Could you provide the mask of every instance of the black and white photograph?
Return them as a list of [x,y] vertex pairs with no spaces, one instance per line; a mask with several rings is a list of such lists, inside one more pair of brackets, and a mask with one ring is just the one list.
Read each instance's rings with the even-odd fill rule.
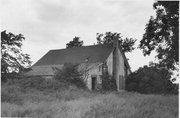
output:
[[18,117],[19,118],[179,118],[179,21],[179,1],[140,0],[1,0],[1,99],[1,117],[6,118]]

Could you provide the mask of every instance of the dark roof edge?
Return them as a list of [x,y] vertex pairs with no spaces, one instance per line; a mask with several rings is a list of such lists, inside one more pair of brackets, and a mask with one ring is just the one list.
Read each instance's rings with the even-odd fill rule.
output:
[[[54,49],[50,50],[43,56],[37,61],[35,62],[37,63],[35,63],[30,67],[37,66],[36,64],[44,57],[50,52],[53,51],[68,50],[69,49],[70,50],[74,48],[62,48],[64,49]],[[97,45],[99,44],[95,45],[90,45],[86,46],[76,47],[75,48],[84,48],[88,47],[101,46],[107,46],[112,44],[105,44]],[[105,57],[104,57],[102,61],[104,61],[104,58],[105,60],[108,55]],[[108,52],[108,54],[109,54],[109,53]]]
[[130,66],[124,53],[122,50],[121,46],[119,46],[119,48],[122,54],[126,64],[127,64],[128,67],[131,73],[131,71]]
[[36,60],[36,64],[35,62],[31,67],[36,66],[37,63],[51,51],[49,50],[46,54],[41,57],[37,62]]
[[107,53],[104,57],[102,61],[104,62],[109,56],[112,52],[114,49],[113,47],[108,53],[107,51]]
[[48,51],[52,51],[65,50],[78,48],[90,47],[97,46],[107,46],[111,44],[97,44],[95,45],[90,45],[77,47],[72,48],[68,48],[58,49],[54,49]]

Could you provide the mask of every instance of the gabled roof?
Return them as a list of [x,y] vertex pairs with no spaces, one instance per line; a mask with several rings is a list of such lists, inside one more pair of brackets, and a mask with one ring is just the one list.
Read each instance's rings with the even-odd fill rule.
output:
[[88,61],[88,63],[92,63],[103,62],[107,57],[113,49],[112,43],[107,45],[100,45],[84,46],[76,48],[61,49],[55,50],[51,50],[46,54],[36,63],[32,66],[36,66],[53,65],[60,65],[66,63],[76,63],[80,64],[81,63],[85,63],[87,59]]
[[124,59],[125,63],[131,73],[131,69],[127,59],[123,51],[122,50],[121,46],[119,46],[119,49]]
[[[57,68],[61,69],[63,67],[64,63],[71,63],[80,64],[79,69],[83,69],[85,63],[85,65],[88,63],[88,69],[90,69],[98,65],[103,63],[108,57],[110,53],[114,50],[113,44],[107,44],[105,45],[98,45],[84,46],[75,48],[61,49],[55,50],[51,50],[46,54],[38,61],[32,66],[32,68],[33,70],[25,74],[28,75],[33,76],[33,75],[37,76],[38,75],[54,75],[54,69],[52,68]],[[119,45],[119,49],[122,54],[122,55],[129,70],[130,70],[130,68],[127,60],[120,46]],[[88,59],[88,62],[87,61]]]

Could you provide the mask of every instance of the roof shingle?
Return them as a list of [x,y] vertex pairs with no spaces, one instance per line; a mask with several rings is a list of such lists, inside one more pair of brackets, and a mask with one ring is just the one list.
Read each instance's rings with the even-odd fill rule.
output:
[[36,63],[32,66],[50,65],[60,65],[66,63],[85,63],[85,60],[88,59],[88,63],[92,63],[103,62],[107,57],[112,50],[113,48],[114,47],[110,44],[106,45],[99,45],[85,46],[74,48],[63,49],[55,50],[51,50],[46,54]]

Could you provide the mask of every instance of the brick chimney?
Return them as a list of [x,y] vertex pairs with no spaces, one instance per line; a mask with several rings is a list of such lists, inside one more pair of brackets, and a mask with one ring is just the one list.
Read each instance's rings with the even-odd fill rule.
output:
[[119,41],[118,40],[118,36],[115,36],[113,39],[113,46],[114,48],[118,48],[119,47],[118,43]]
[[119,69],[119,57],[118,53],[119,47],[119,41],[117,35],[115,38],[114,36],[113,43],[113,49],[114,47],[113,56],[113,79],[117,80],[116,81],[117,91],[119,91],[119,71],[118,73]]

